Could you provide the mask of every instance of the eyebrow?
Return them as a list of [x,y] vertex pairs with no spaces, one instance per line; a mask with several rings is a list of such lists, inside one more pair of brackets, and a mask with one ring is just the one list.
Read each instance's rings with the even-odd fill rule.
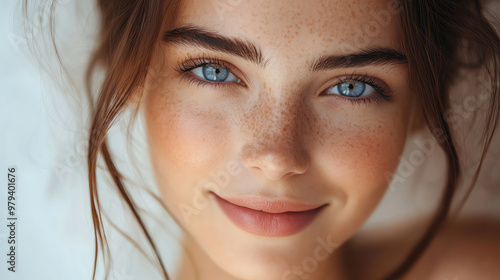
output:
[[316,61],[310,69],[314,72],[331,69],[342,68],[359,67],[373,65],[385,65],[389,64],[394,65],[406,65],[408,62],[406,56],[392,48],[372,48],[372,49],[360,51],[359,53],[344,55],[323,56]]
[[257,46],[250,42],[236,38],[230,38],[206,29],[194,26],[186,25],[163,33],[162,40],[165,43],[172,43],[182,45],[192,45],[208,49],[210,50],[222,52],[241,57],[257,64],[264,68],[267,62],[264,62],[262,51]]
[[[237,38],[228,37],[210,30],[200,27],[189,25],[185,25],[180,27],[164,32],[162,38],[163,43],[170,43],[187,46],[191,45],[214,51],[221,52],[240,57],[256,64],[264,69],[270,59],[264,60],[261,49],[251,42]],[[373,65],[406,65],[408,62],[406,56],[392,48],[381,47],[377,47],[351,54],[322,56],[309,66],[311,71],[316,72],[324,70],[331,70],[341,68],[359,67]]]

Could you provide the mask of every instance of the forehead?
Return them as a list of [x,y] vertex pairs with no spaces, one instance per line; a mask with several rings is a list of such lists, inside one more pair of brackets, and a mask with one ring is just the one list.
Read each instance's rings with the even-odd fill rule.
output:
[[178,19],[175,25],[190,24],[207,27],[229,37],[236,37],[250,41],[261,47],[272,55],[272,51],[294,55],[299,52],[305,52],[320,55],[327,53],[334,53],[341,54],[376,47],[388,47],[399,49],[398,43],[399,29],[399,7],[396,0],[286,0],[280,1],[254,0],[184,0],[180,7]]

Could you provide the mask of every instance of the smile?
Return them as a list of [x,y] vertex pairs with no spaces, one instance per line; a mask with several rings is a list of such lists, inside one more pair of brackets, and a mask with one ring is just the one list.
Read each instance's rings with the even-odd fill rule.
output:
[[300,203],[285,201],[271,201],[258,198],[232,199],[226,200],[211,192],[210,194],[214,197],[220,207],[226,215],[236,226],[245,231],[256,235],[274,237],[281,237],[293,235],[303,230],[316,218],[319,213],[327,204],[319,205],[309,205]]

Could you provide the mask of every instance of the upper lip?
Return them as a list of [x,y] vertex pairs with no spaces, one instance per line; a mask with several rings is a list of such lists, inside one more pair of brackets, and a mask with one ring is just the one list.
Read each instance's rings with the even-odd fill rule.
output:
[[212,192],[211,193],[224,200],[236,205],[258,211],[261,211],[269,213],[301,212],[315,210],[321,207],[327,204],[307,204],[299,202],[287,200],[274,200],[258,197],[243,197],[223,198]]

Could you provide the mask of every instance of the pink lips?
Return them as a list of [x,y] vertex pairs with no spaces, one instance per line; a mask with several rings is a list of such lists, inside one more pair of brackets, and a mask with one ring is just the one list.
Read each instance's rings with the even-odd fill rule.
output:
[[230,199],[230,201],[221,198],[217,195],[212,193],[222,210],[235,225],[248,232],[257,235],[275,237],[280,237],[292,235],[299,232],[308,226],[326,205],[308,205],[300,203],[285,201],[271,201],[258,198]]

